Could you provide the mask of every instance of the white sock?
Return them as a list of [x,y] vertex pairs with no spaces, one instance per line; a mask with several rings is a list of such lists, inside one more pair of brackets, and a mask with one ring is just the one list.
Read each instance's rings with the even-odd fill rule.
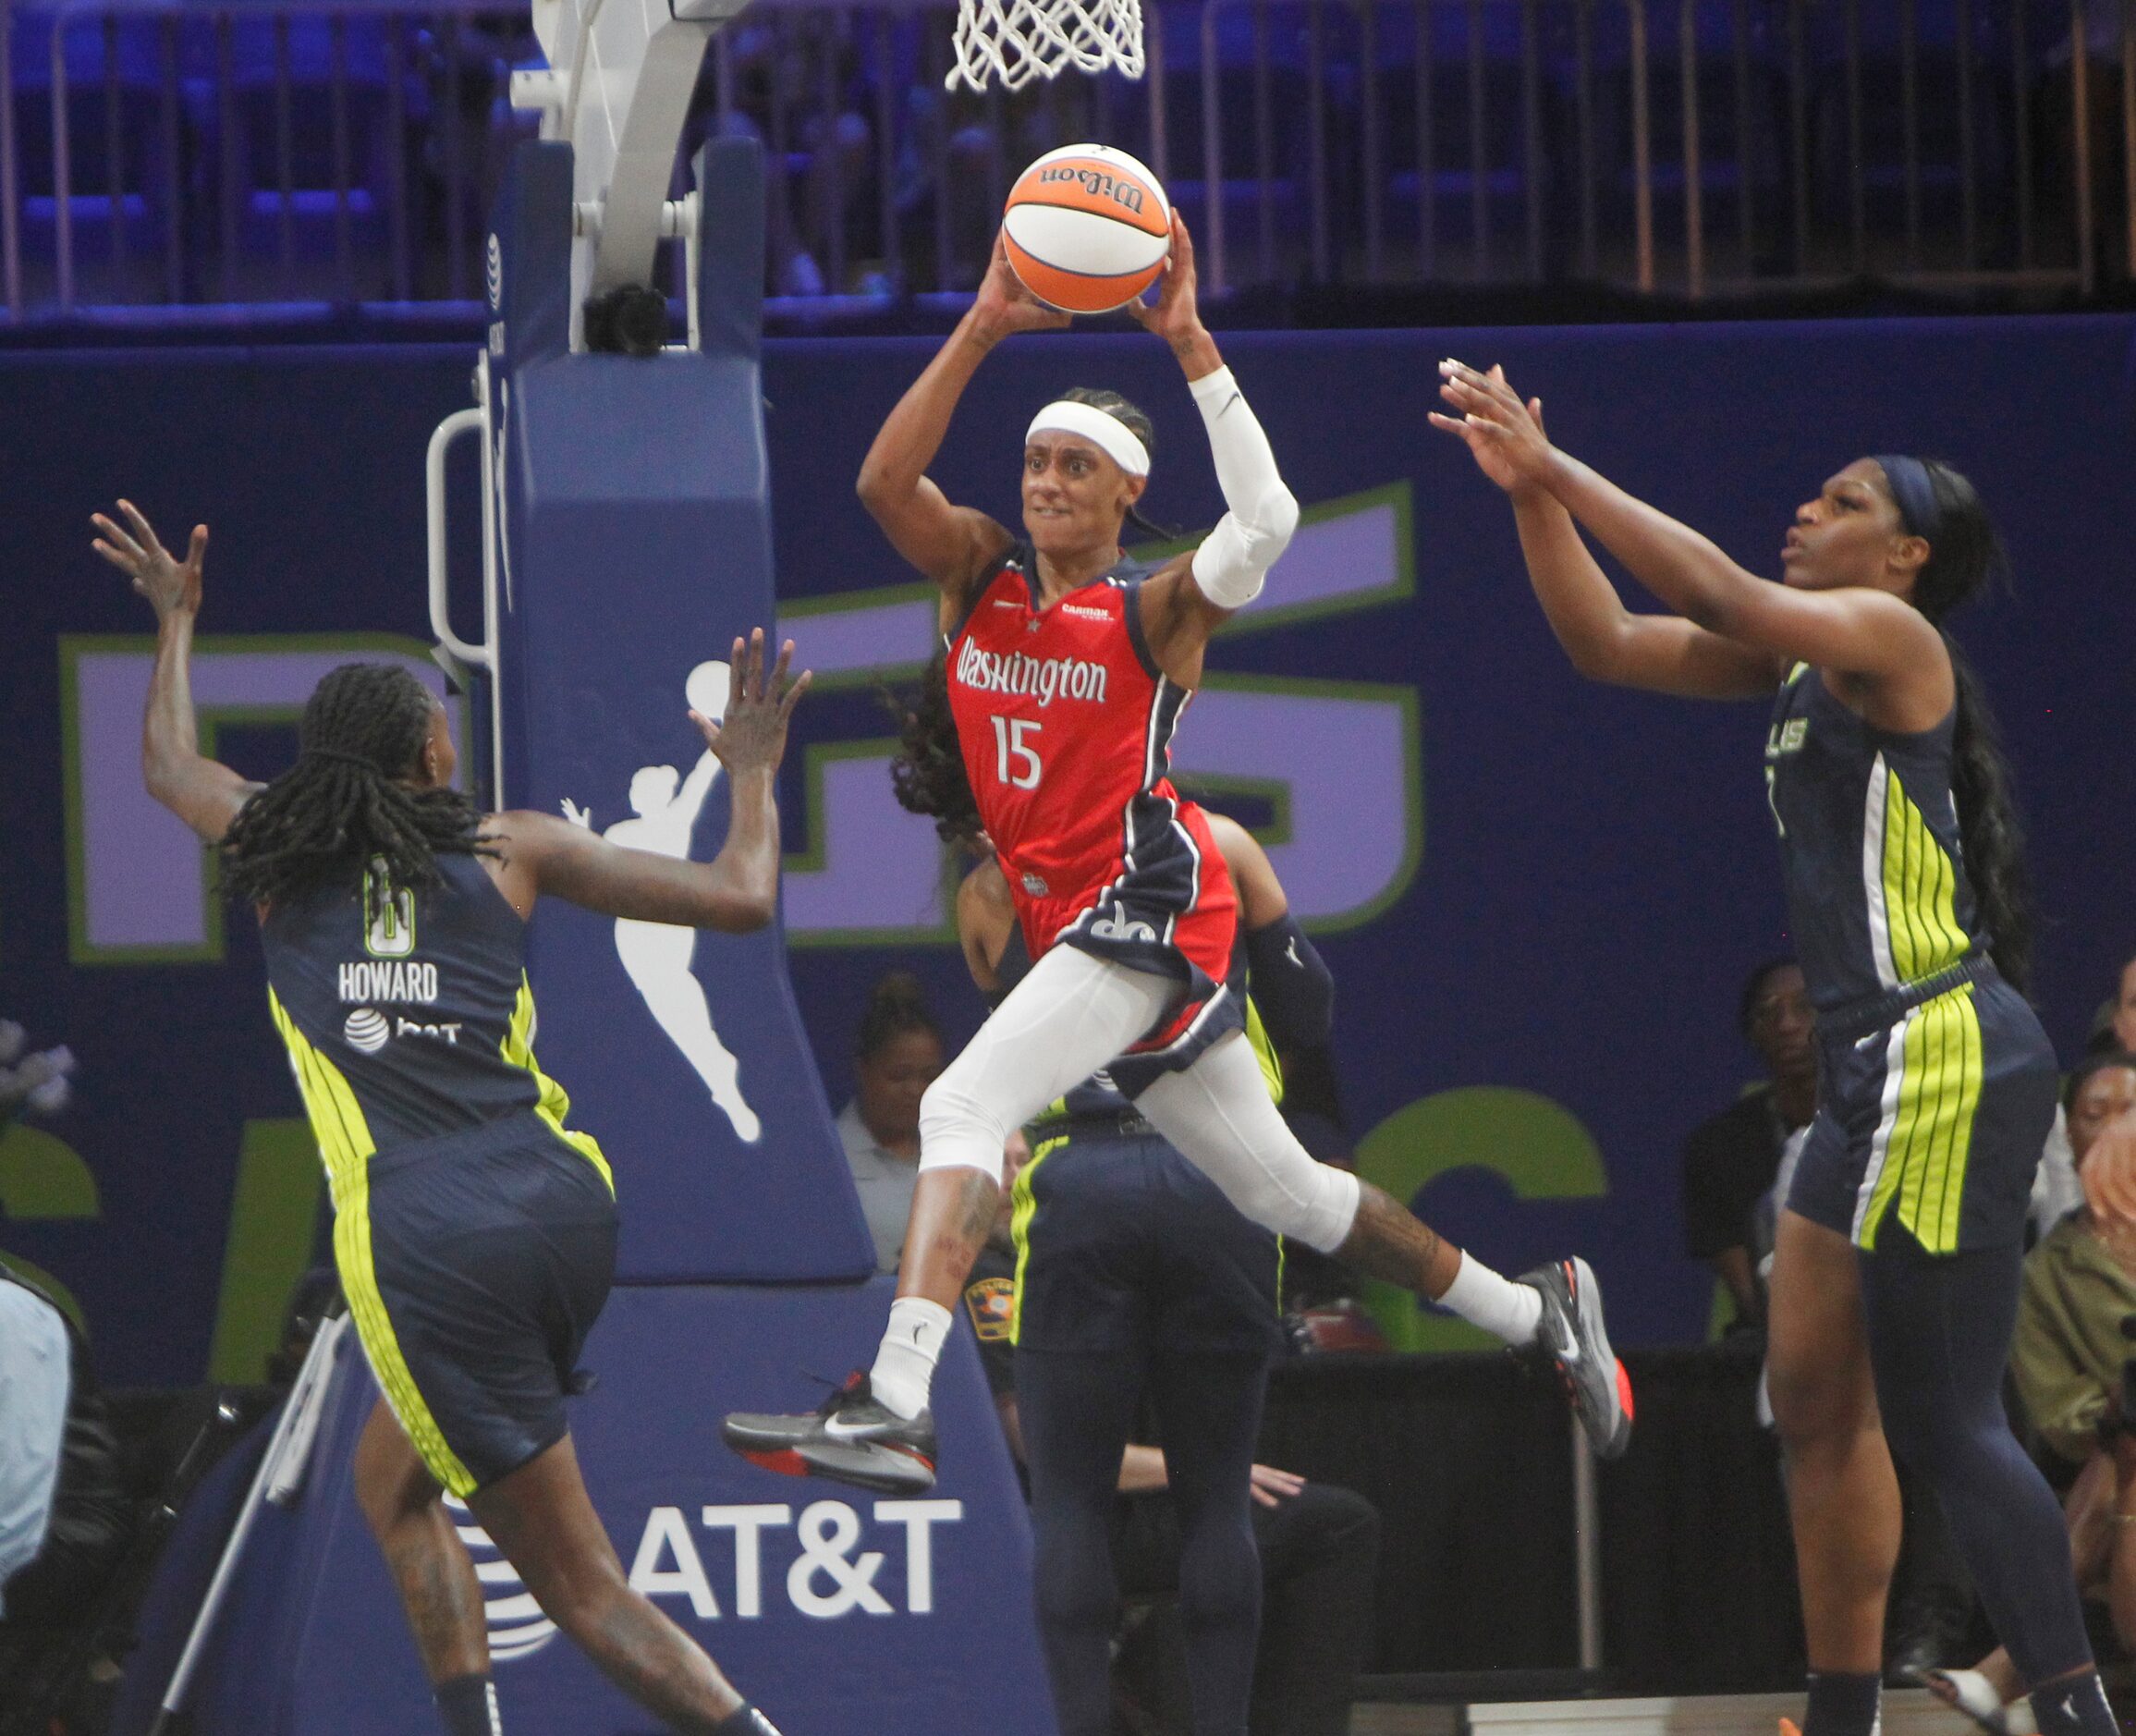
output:
[[1526,1346],[1538,1336],[1542,1315],[1542,1295],[1532,1286],[1511,1282],[1464,1252],[1454,1279],[1437,1301],[1441,1306],[1515,1347]]
[[903,1297],[895,1299],[869,1379],[873,1397],[899,1417],[911,1418],[928,1407],[932,1376],[953,1318],[947,1310],[923,1297]]

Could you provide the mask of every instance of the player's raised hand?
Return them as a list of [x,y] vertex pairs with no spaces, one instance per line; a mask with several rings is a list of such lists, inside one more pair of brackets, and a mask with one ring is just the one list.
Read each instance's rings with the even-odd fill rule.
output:
[[1039,300],[1018,278],[1008,262],[1003,234],[997,230],[990,263],[974,301],[970,314],[981,340],[990,345],[1016,332],[1068,328],[1071,316]]
[[788,677],[794,647],[790,640],[782,644],[775,666],[766,673],[764,633],[761,628],[753,630],[746,642],[738,637],[729,656],[732,678],[725,717],[717,722],[692,709],[688,715],[732,777],[750,771],[775,769],[782,759],[791,713],[811,682],[812,672],[804,670],[797,679]]
[[204,523],[193,527],[187,558],[182,564],[165,548],[144,516],[131,503],[122,498],[116,504],[128,525],[123,529],[104,513],[92,514],[92,522],[101,534],[92,543],[96,553],[131,578],[133,589],[150,601],[160,621],[175,611],[197,613],[202,595],[202,568],[209,533]]
[[1172,214],[1172,240],[1153,301],[1139,297],[1127,304],[1126,311],[1147,329],[1181,350],[1202,330],[1198,309],[1198,282],[1191,238],[1183,218],[1176,209]]
[[1440,362],[1441,396],[1459,414],[1430,413],[1432,424],[1462,439],[1488,480],[1509,492],[1545,485],[1556,454],[1544,431],[1540,397],[1523,402],[1507,381],[1502,366],[1495,365],[1487,374],[1450,358]]

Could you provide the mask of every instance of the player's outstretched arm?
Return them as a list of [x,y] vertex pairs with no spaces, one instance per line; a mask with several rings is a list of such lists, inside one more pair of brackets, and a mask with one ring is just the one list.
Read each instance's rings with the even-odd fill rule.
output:
[[100,534],[92,544],[98,554],[130,578],[135,591],[149,601],[158,619],[158,643],[144,717],[142,749],[144,780],[149,792],[209,843],[220,843],[240,807],[261,786],[201,753],[189,681],[189,663],[195,620],[202,598],[202,570],[209,532],[205,524],[193,527],[187,558],[182,564],[164,547],[147,520],[129,501],[117,502],[126,529],[101,512],[91,519]]
[[1799,590],[1752,575],[1703,535],[1629,495],[1548,442],[1540,422],[1540,402],[1524,404],[1496,368],[1487,374],[1451,360],[1442,363],[1442,395],[1462,414],[1459,420],[1434,414],[1434,422],[1462,435],[1474,452],[1492,447],[1520,486],[1543,489],[1601,542],[1648,591],[1691,623],[1779,666],[1798,661],[1878,680],[1947,682],[1947,661],[1935,628],[1907,603],[1891,593],[1858,585],[1826,591]]
[[1182,218],[1173,214],[1173,241],[1156,301],[1129,303],[1129,312],[1153,334],[1164,339],[1180,363],[1204,422],[1227,512],[1194,552],[1170,564],[1141,588],[1142,625],[1153,655],[1168,676],[1190,685],[1199,680],[1202,651],[1219,624],[1259,594],[1268,571],[1288,546],[1300,517],[1297,502],[1283,480],[1266,435],[1199,316],[1192,238]]
[[[1771,693],[1783,672],[1773,654],[1746,647],[1676,615],[1632,614],[1590,553],[1570,513],[1542,481],[1555,452],[1544,434],[1540,398],[1521,403],[1495,366],[1478,388],[1455,376],[1474,372],[1446,361],[1441,392],[1461,415],[1432,414],[1432,423],[1463,439],[1483,474],[1508,495],[1531,581],[1555,635],[1578,670],[1592,679],[1689,697],[1735,698]],[[1492,400],[1484,409],[1474,407],[1480,396]]]
[[901,556],[946,592],[946,615],[987,566],[1007,549],[1013,539],[1007,529],[978,509],[954,506],[925,473],[938,451],[963,391],[986,354],[1004,337],[1021,331],[1064,328],[1070,317],[1038,302],[1015,277],[997,233],[992,262],[973,303],[935,358],[891,411],[863,461],[856,485],[858,495]]
[[690,715],[728,775],[731,813],[726,840],[712,862],[697,862],[617,846],[559,816],[519,811],[495,816],[491,832],[506,857],[499,881],[519,909],[530,909],[534,892],[548,893],[614,917],[743,933],[764,927],[775,915],[781,849],[775,782],[792,711],[811,681],[810,672],[787,679],[793,646],[788,641],[767,674],[762,629],[732,647],[733,679],[725,719],[716,722],[692,711]]
[[1239,901],[1240,920],[1249,967],[1249,990],[1278,1050],[1302,1049],[1325,1044],[1331,1035],[1335,984],[1330,971],[1290,911],[1287,894],[1264,849],[1243,826],[1227,816],[1211,812],[1205,815],[1213,838],[1224,857]]

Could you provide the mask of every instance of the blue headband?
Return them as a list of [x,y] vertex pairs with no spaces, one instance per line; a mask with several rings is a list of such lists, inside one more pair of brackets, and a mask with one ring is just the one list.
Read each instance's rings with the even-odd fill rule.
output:
[[1941,507],[1930,473],[1922,459],[1907,455],[1877,455],[1874,459],[1884,471],[1905,531],[1933,542],[1940,526]]

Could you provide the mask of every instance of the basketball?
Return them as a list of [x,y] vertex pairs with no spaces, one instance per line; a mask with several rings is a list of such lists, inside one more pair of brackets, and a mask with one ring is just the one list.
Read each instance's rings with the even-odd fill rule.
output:
[[1125,153],[1096,143],[1064,146],[1037,158],[1019,177],[1009,195],[1004,219],[1005,251],[1018,278],[1038,300],[1070,313],[1099,313],[1121,307],[1145,290],[1160,275],[1170,243],[1171,210],[1160,183],[1141,162]]

